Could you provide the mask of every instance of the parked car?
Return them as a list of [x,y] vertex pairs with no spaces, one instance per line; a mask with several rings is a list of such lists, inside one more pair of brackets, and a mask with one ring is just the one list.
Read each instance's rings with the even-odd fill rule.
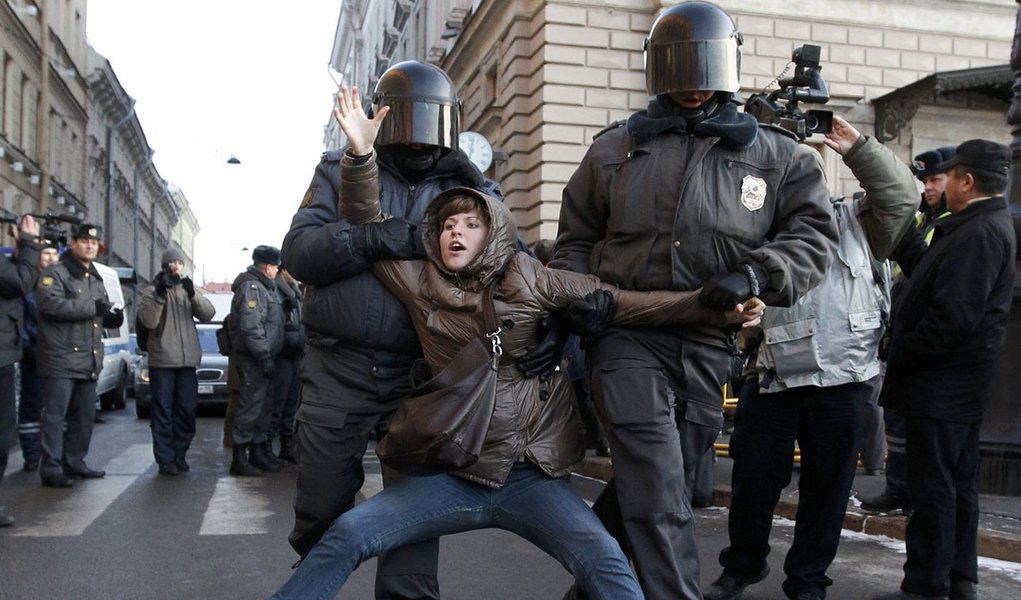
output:
[[[201,362],[196,372],[198,381],[198,398],[200,408],[213,407],[225,409],[229,398],[229,392],[227,384],[227,357],[219,353],[215,335],[216,330],[220,327],[220,323],[196,323],[202,353]],[[149,377],[148,356],[144,353],[139,360],[135,372],[135,399],[136,413],[139,418],[148,418],[151,404],[151,393]]]

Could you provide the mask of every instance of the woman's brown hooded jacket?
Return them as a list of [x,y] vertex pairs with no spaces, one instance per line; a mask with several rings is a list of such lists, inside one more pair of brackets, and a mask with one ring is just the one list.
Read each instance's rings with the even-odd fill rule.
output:
[[[496,406],[479,462],[455,475],[492,487],[501,487],[515,461],[529,460],[551,477],[564,476],[584,455],[582,429],[565,367],[546,380],[524,377],[514,363],[538,338],[540,321],[550,313],[563,310],[572,302],[600,288],[612,292],[617,306],[613,324],[653,326],[700,322],[723,324],[722,313],[701,308],[696,292],[635,292],[618,290],[593,276],[549,269],[528,254],[517,251],[517,228],[505,204],[474,189],[456,188],[442,193],[431,202],[422,223],[422,238],[429,260],[379,261],[372,266],[376,275],[409,310],[422,346],[424,359],[434,373],[444,368],[467,342],[486,333],[480,302],[485,288],[494,284],[495,315],[500,325],[503,351],[498,374]],[[457,273],[445,269],[440,258],[438,211],[447,201],[456,196],[470,196],[480,200],[489,214],[491,225],[485,247],[469,265]],[[354,224],[385,218],[380,214],[375,159],[356,166],[345,156],[342,167],[339,213]]]

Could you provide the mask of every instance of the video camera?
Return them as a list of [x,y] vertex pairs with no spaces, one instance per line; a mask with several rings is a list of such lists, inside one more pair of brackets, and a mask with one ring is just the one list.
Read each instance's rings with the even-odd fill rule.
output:
[[833,111],[815,110],[801,111],[797,103],[824,104],[829,101],[829,94],[821,73],[820,61],[821,47],[814,45],[806,44],[794,50],[791,60],[796,66],[794,77],[786,78],[781,77],[776,81],[781,88],[770,93],[761,93],[751,96],[745,106],[745,112],[754,116],[759,122],[777,125],[793,132],[801,142],[809,135],[816,133],[828,133],[832,131]]
[[79,217],[67,214],[59,214],[51,212],[41,214],[31,214],[35,219],[39,220],[41,224],[40,231],[40,237],[55,243],[61,247],[66,246],[68,242],[68,233],[61,228],[60,224],[64,223],[72,225],[80,224],[83,220]]
[[9,211],[5,209],[0,208],[0,223],[6,223],[16,225],[20,224],[20,218],[16,214]]

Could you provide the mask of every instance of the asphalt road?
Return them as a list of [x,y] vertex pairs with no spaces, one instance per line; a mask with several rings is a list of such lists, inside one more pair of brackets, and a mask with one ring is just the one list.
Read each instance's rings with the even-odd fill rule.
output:
[[[222,419],[202,416],[190,458],[192,472],[175,478],[157,476],[151,452],[148,421],[137,420],[130,404],[126,409],[105,414],[108,423],[96,425],[89,465],[109,472],[104,480],[78,481],[73,489],[42,488],[35,473],[22,473],[20,451],[12,448],[7,475],[0,489],[0,500],[19,520],[13,528],[0,529],[0,599],[179,599],[266,598],[287,579],[296,556],[285,541],[292,522],[293,473],[281,473],[253,480],[228,477],[229,452],[220,445]],[[572,580],[560,566],[538,549],[506,532],[487,530],[446,537],[441,545],[440,584],[446,600],[477,599],[510,600],[559,599]],[[830,574],[835,581],[828,598],[858,600],[895,589],[900,579],[904,544],[887,538],[846,534]],[[714,508],[698,510],[698,532],[705,584],[720,573],[715,558],[726,543],[726,510]],[[1021,583],[1020,564],[980,559],[981,597],[1014,598]],[[782,556],[793,530],[789,521],[778,519],[774,528],[771,576],[745,593],[746,600],[782,598]],[[371,600],[375,562],[369,561],[356,572],[339,597],[346,600]],[[374,457],[368,461],[365,494],[372,495],[382,487]],[[575,486],[590,502],[598,493],[601,483],[575,476]]]

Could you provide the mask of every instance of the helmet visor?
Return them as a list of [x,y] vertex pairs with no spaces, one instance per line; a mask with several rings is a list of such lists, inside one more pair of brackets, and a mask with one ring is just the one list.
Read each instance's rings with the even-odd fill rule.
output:
[[664,42],[647,42],[645,54],[645,65],[647,88],[650,95],[654,95],[691,90],[703,90],[737,92],[740,87],[738,76],[740,68],[740,52],[737,38]]
[[[425,144],[438,146],[453,150],[457,149],[459,126],[459,111],[456,105],[443,104],[405,99],[391,99],[382,103],[390,106],[390,111],[381,126],[376,143],[381,145],[394,144]],[[378,111],[378,105],[373,108]]]

